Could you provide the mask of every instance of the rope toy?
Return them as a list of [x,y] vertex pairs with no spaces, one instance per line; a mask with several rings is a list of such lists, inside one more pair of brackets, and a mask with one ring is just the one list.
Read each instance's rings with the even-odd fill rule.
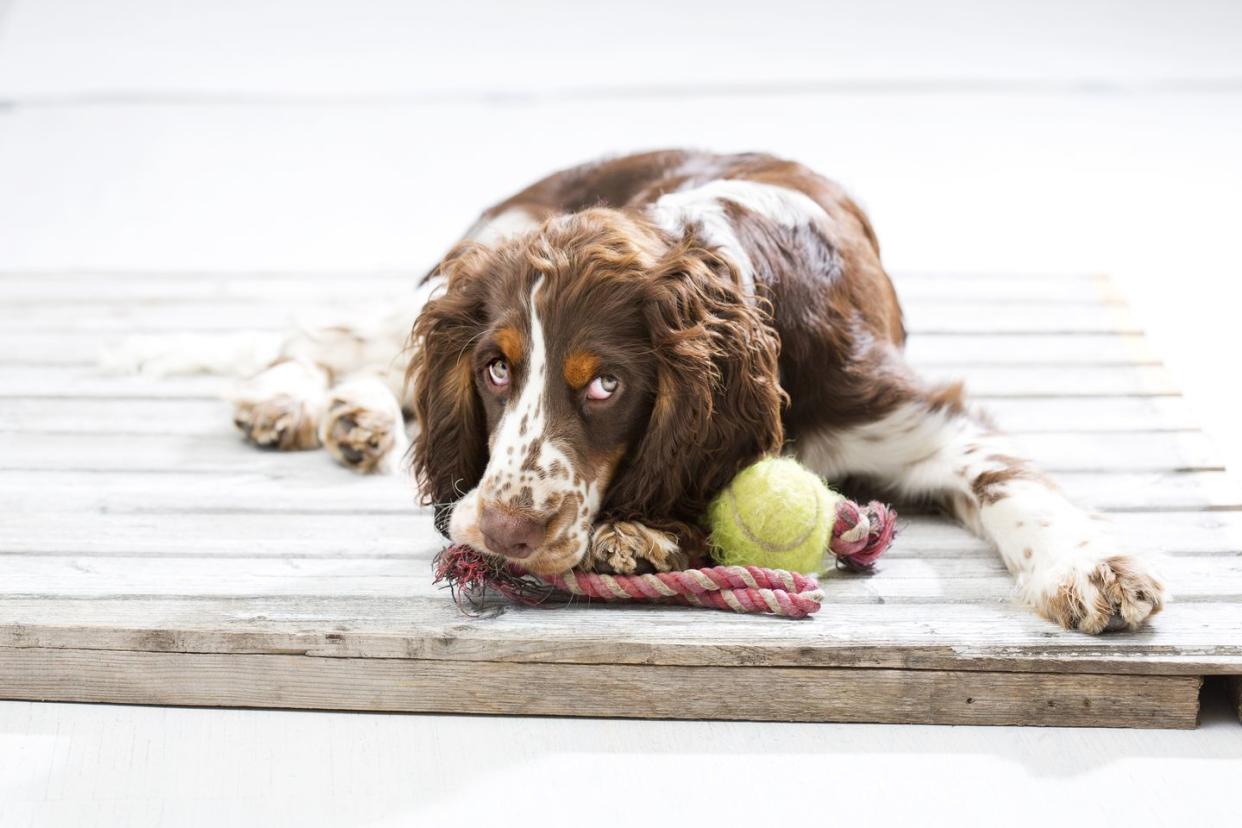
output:
[[[434,560],[435,582],[449,587],[458,606],[480,611],[490,588],[512,601],[529,606],[556,606],[581,598],[611,602],[640,602],[691,605],[747,613],[769,614],[790,618],[804,618],[819,611],[823,598],[816,576],[752,565],[723,565],[644,575],[608,575],[572,570],[559,575],[543,576],[528,572],[511,562],[478,552],[468,546],[456,545],[444,549]],[[876,501],[863,506],[841,497],[835,504],[835,517],[828,546],[838,566],[856,572],[869,570],[895,537],[896,512]]]
[[815,576],[751,566],[719,566],[643,575],[610,575],[571,570],[560,575],[534,575],[513,564],[480,554],[468,546],[456,545],[443,550],[435,560],[436,583],[448,583],[460,607],[465,600],[472,608],[481,609],[487,588],[491,588],[515,602],[532,607],[566,603],[578,597],[609,602],[644,602],[692,605],[746,613],[765,613],[792,618],[803,618],[818,611],[824,598]]

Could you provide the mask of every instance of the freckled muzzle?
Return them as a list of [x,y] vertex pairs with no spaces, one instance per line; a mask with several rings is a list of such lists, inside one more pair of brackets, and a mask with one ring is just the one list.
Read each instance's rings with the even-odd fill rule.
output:
[[449,524],[449,536],[453,541],[467,544],[481,551],[510,559],[534,573],[555,574],[572,568],[581,561],[589,546],[591,511],[586,490],[567,479],[554,482],[545,476],[545,480],[536,479],[518,487],[496,485],[497,478],[487,478],[455,506]]

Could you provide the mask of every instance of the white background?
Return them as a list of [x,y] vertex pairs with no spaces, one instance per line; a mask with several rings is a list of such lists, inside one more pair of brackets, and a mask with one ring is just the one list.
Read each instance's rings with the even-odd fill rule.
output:
[[[892,270],[1109,273],[1115,276],[1234,468],[1242,467],[1237,308],[1242,270],[1242,4],[1225,2],[770,2],[493,3],[0,0],[0,271],[391,270],[423,271],[484,205],[553,168],[604,153],[682,144],[722,150],[762,149],[800,159],[847,184],[871,212]],[[921,822],[939,811],[966,825],[1061,820],[1158,823],[1238,815],[1222,798],[1242,770],[1242,730],[1217,706],[1197,733],[534,720],[125,708],[0,703],[0,824],[405,823],[417,814],[472,821],[521,818],[618,824],[739,818],[761,802],[760,818],[841,821],[898,816]]]

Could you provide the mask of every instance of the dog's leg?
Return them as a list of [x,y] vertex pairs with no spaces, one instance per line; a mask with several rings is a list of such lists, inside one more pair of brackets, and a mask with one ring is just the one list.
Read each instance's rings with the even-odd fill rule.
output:
[[1040,614],[1067,627],[1094,634],[1110,628],[1135,628],[1163,607],[1164,589],[1145,561],[1118,548],[1100,521],[1072,504],[1048,477],[1013,452],[1004,436],[965,409],[957,386],[916,395],[874,422],[808,438],[796,446],[801,459],[825,477],[864,476],[873,478],[905,497],[935,499],[971,529],[992,542],[1015,578],[1020,597]]

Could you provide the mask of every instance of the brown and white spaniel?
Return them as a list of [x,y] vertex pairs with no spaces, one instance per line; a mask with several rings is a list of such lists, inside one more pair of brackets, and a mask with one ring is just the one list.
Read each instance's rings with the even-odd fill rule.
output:
[[413,310],[396,312],[389,324],[293,338],[282,345],[283,361],[251,380],[238,396],[236,422],[254,442],[292,448],[324,444],[342,464],[364,471],[391,469],[406,447],[401,408],[416,414],[412,467],[450,538],[548,573],[576,566],[619,572],[679,568],[707,542],[699,520],[708,501],[741,469],[766,453],[789,452],[828,479],[866,477],[900,497],[934,501],[995,545],[1028,604],[1064,626],[1094,633],[1112,627],[1136,627],[1161,608],[1163,588],[1140,559],[1122,553],[1094,521],[965,405],[960,385],[931,386],[903,361],[903,316],[868,219],[839,186],[799,164],[764,155],[663,151],[601,161],[556,173],[488,210],[423,281],[407,379],[366,370],[391,365],[393,332],[407,330]]

